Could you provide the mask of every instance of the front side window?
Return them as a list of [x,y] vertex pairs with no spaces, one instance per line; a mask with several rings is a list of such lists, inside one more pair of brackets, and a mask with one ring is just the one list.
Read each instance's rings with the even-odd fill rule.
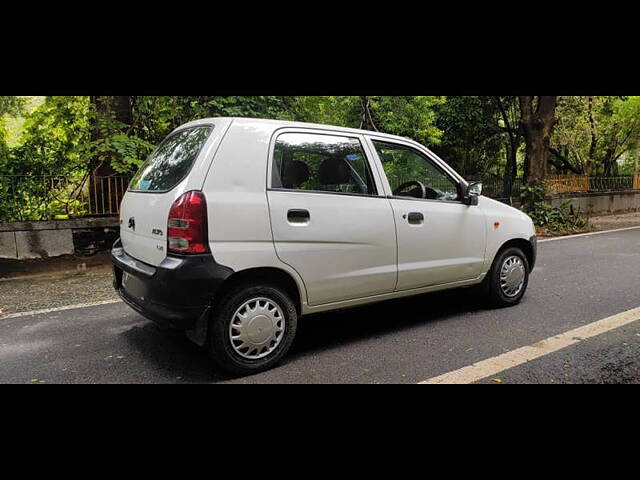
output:
[[354,138],[330,135],[298,133],[284,133],[277,138],[274,153],[272,187],[293,190],[299,190],[367,195],[376,195],[375,184],[365,155],[359,140]]
[[213,130],[213,126],[200,126],[179,131],[168,137],[154,150],[132,179],[129,186],[130,191],[155,192],[162,192],[169,191],[187,176],[202,147]]
[[402,145],[373,140],[376,149],[391,187],[394,196],[401,196],[425,199],[455,201],[460,198],[458,183],[456,182],[433,163],[430,159],[413,149]]

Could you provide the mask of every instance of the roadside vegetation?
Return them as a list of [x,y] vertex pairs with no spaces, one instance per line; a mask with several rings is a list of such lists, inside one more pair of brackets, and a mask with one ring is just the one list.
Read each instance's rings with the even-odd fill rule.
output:
[[550,193],[546,182],[544,180],[536,185],[523,187],[523,210],[530,215],[540,236],[551,236],[566,235],[586,232],[590,231],[590,227],[588,219],[578,211],[574,210],[570,200],[566,200],[558,206],[553,206],[546,200]]
[[[544,181],[549,175],[596,176],[615,178],[630,186],[638,169],[640,129],[640,97],[596,96],[477,96],[446,97],[428,96],[251,96],[50,96],[46,97],[0,97],[0,220],[10,220],[17,216],[10,206],[19,198],[22,203],[20,217],[33,220],[81,215],[87,211],[86,205],[74,197],[76,187],[89,177],[131,176],[149,153],[172,129],[190,120],[213,116],[234,116],[284,119],[361,128],[409,137],[429,147],[468,179],[483,181],[487,195],[521,204],[542,230],[549,233],[581,231],[589,227],[582,215],[568,206],[552,207],[544,199],[553,189]],[[65,182],[42,183],[43,176],[55,177]],[[45,190],[56,194],[43,197]]]

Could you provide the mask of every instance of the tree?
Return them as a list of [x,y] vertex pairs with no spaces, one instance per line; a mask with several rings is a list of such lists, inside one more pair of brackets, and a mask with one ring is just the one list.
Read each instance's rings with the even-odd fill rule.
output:
[[590,143],[588,155],[585,170],[587,175],[591,175],[593,167],[595,152],[597,145],[597,131],[595,122],[594,111],[594,97],[589,95],[588,100],[588,113],[589,121]]
[[[116,163],[118,159],[118,145],[122,149],[128,147],[128,134],[132,121],[131,96],[91,96],[90,100],[92,109],[91,124],[91,140],[90,147],[91,159],[88,166],[90,187],[90,212],[101,212],[100,206],[106,204],[110,206],[117,204],[117,197],[115,189],[111,189],[109,184],[105,185],[105,180],[97,177],[112,177],[118,174]],[[112,196],[106,198],[110,191]],[[108,178],[107,183],[112,181]]]
[[409,138],[430,147],[440,144],[443,132],[436,124],[436,107],[445,102],[445,97],[427,96],[373,96],[368,98],[369,104],[369,111],[366,115],[375,122],[376,130],[383,132]]
[[558,96],[519,96],[519,100],[521,112],[521,124],[526,144],[525,175],[526,185],[533,186],[541,182],[546,176],[548,166],[552,132],[558,120],[555,115]]
[[350,96],[297,96],[292,103],[292,108],[294,120],[299,121],[332,125],[355,128],[359,128],[362,121],[362,115],[360,97]]
[[112,176],[118,173],[113,165],[117,152],[113,144],[113,138],[120,134],[126,134],[132,123],[132,109],[130,96],[91,96],[90,100],[92,109],[91,126],[91,142],[92,156],[89,167],[92,175],[103,176]]
[[6,140],[6,132],[4,122],[4,116],[7,115],[16,116],[21,114],[25,105],[25,101],[23,98],[14,96],[0,96],[0,164],[6,160],[9,154],[9,149]]
[[12,149],[9,161],[1,170],[5,173],[16,175],[48,175],[67,176],[77,172],[84,172],[86,168],[86,157],[82,151],[90,141],[88,116],[89,112],[89,97],[73,96],[48,96],[43,103],[30,113],[26,115],[22,134],[17,145]]
[[504,163],[500,160],[503,149],[503,142],[504,130],[500,124],[500,113],[494,97],[482,96],[451,96],[434,107],[436,117],[435,124],[442,132],[439,144],[432,147],[434,151],[463,175],[472,177],[485,178],[489,177],[502,178],[503,174]]
[[633,158],[637,150],[640,133],[640,97],[582,96],[568,96],[559,98],[556,114],[558,123],[554,130],[550,150],[550,163],[560,172],[572,172],[578,174],[611,176],[620,174],[622,170],[630,174],[633,168]]
[[502,127],[507,134],[508,139],[506,148],[507,154],[507,159],[505,167],[503,185],[503,196],[511,196],[514,181],[517,177],[518,168],[517,161],[517,155],[522,142],[522,129],[520,125],[520,113],[516,106],[515,97],[504,97],[496,96],[495,100],[498,107],[503,125]]
[[630,97],[626,98],[614,97],[605,97],[601,103],[599,115],[601,119],[599,123],[600,139],[596,151],[603,169],[604,176],[615,176],[620,174],[620,162],[627,157],[632,157],[638,146],[638,138],[640,134],[640,97]]
[[25,104],[25,99],[21,97],[13,96],[0,96],[0,117],[6,114],[14,116],[20,115],[23,111]]
[[376,125],[377,121],[375,120],[373,115],[371,101],[369,96],[360,96],[360,102],[361,120],[359,128],[369,130],[375,131],[379,131]]
[[298,97],[293,101],[294,118],[299,121],[328,124],[353,128],[359,128],[382,132],[411,138],[428,146],[440,144],[442,132],[436,124],[436,113],[435,108],[445,100],[441,97],[425,96],[309,96]]

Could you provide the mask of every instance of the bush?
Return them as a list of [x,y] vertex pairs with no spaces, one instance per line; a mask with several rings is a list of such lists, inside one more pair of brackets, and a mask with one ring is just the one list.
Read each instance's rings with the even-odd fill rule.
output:
[[543,182],[534,186],[524,186],[522,192],[522,201],[523,209],[532,219],[535,225],[545,233],[553,235],[582,232],[588,228],[588,219],[580,214],[580,210],[575,212],[570,200],[566,200],[559,206],[553,206],[546,200],[548,196],[548,190],[546,184]]

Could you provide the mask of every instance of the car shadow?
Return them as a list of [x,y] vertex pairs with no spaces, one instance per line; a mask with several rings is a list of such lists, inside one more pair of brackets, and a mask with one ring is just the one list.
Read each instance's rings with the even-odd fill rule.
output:
[[297,335],[288,356],[292,359],[329,349],[342,345],[374,338],[417,327],[424,324],[447,320],[462,313],[475,312],[487,309],[486,301],[475,289],[461,288],[387,301],[346,310],[331,312],[304,317],[299,323]]
[[195,344],[185,337],[184,332],[164,329],[159,328],[155,323],[149,321],[142,325],[133,327],[121,334],[130,347],[139,352],[144,361],[147,368],[152,371],[153,378],[162,383],[210,383],[229,379],[223,373],[216,370],[205,350]]
[[[343,345],[417,327],[427,322],[445,321],[462,313],[486,310],[484,299],[474,289],[456,289],[383,302],[344,310],[312,315],[300,319],[297,334],[291,349],[284,361],[283,366],[292,360]],[[154,371],[154,377],[161,381],[177,383],[215,383],[231,380],[235,378],[217,370],[205,351],[187,339],[182,332],[159,329],[152,321],[139,326],[133,327],[122,334],[127,342],[141,354]]]

